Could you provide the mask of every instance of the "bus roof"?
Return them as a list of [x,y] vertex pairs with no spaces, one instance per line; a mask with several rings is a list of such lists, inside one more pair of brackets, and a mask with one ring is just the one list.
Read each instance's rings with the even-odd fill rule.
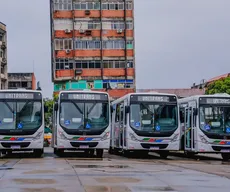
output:
[[95,93],[98,94],[96,93],[101,94],[105,94],[110,95],[106,92],[99,91],[85,90],[70,90],[66,91],[61,91],[60,90],[59,95],[63,93]]
[[112,102],[112,104],[115,104],[120,102],[126,99],[127,98],[128,98],[132,95],[157,95],[155,96],[159,95],[170,96],[175,96],[177,99],[177,95],[173,94],[164,93],[154,92],[144,92],[146,93],[140,92],[141,93],[136,92],[138,93],[131,93],[127,94],[124,96]]
[[197,95],[184,98],[182,98],[178,100],[180,103],[194,100],[199,100],[197,99],[207,97],[211,98],[209,97],[214,98],[224,98],[229,97],[230,99],[230,95],[225,93],[221,94],[223,93],[219,94],[205,95]]
[[12,93],[10,92],[14,93],[17,92],[21,92],[36,93],[41,93],[42,95],[42,91],[36,90],[32,90],[24,89],[26,90],[22,89],[2,89],[4,90],[0,90],[0,92]]

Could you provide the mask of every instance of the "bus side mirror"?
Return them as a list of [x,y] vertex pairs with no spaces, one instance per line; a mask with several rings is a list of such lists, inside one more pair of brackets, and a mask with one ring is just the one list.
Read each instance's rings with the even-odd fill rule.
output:
[[47,113],[48,112],[48,108],[45,104],[44,106],[44,113]]
[[58,111],[58,103],[55,103],[54,106],[54,110],[57,111]]
[[114,109],[113,111],[113,106],[110,106],[111,113],[113,113]]
[[193,115],[196,116],[198,115],[198,109],[196,108],[194,109],[193,110]]
[[130,107],[129,106],[125,106],[125,112],[127,115],[130,111]]

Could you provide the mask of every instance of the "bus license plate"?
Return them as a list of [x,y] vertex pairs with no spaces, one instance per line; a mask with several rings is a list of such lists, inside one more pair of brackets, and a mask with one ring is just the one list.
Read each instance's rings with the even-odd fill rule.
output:
[[20,146],[19,145],[15,145],[10,147],[13,149],[20,149]]
[[89,148],[89,146],[87,145],[81,145],[80,148],[85,149],[85,148]]
[[159,147],[150,147],[150,150],[159,150]]
[[222,149],[221,152],[228,153],[230,153],[230,150]]

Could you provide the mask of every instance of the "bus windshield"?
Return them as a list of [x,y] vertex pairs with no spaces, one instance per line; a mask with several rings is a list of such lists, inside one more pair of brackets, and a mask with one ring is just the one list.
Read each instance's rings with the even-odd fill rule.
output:
[[223,134],[225,133],[230,134],[230,106],[205,106],[205,105],[200,107],[200,126],[202,130],[206,132],[219,134]]
[[143,103],[140,103],[136,104],[131,104],[130,117],[130,124],[132,128],[139,131],[154,132],[166,132],[171,131],[176,129],[178,124],[178,109],[176,104],[171,105],[161,104]]
[[42,124],[42,103],[38,101],[0,101],[0,130],[10,130],[14,129],[23,130],[38,129]]
[[82,130],[86,129],[91,130],[91,129],[95,130],[107,128],[109,124],[109,105],[108,103],[98,102],[91,102],[83,103],[85,102],[68,101],[64,101],[66,102],[61,102],[60,121],[60,125],[65,128],[68,129],[75,129]]

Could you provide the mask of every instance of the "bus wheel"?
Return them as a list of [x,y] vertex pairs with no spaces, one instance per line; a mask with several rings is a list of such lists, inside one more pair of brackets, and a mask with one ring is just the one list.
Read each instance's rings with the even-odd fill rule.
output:
[[94,155],[94,149],[90,149],[90,150],[85,151],[87,156],[90,158],[92,158]]
[[131,152],[129,150],[125,150],[124,149],[123,154],[125,157],[130,157],[131,153],[130,155]]
[[103,158],[103,149],[96,149],[96,154],[97,158]]
[[223,160],[226,161],[228,161],[230,158],[230,154],[228,153],[222,153],[221,155]]
[[160,157],[163,159],[167,159],[168,155],[169,155],[169,151],[163,151],[159,152]]
[[185,155],[189,158],[194,158],[195,157],[195,153],[193,152],[185,151]]
[[34,156],[38,158],[39,158],[43,155],[44,151],[43,149],[34,149]]
[[109,154],[114,154],[114,151],[111,146],[108,151]]

